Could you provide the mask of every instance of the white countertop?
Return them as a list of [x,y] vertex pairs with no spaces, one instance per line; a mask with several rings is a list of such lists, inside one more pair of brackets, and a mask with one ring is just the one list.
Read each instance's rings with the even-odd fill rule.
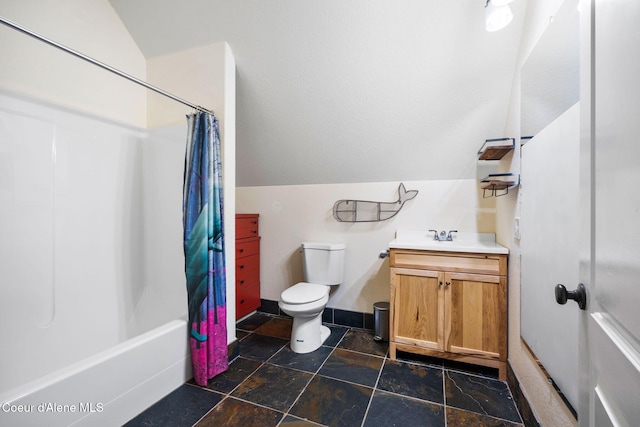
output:
[[477,253],[502,254],[508,254],[509,250],[505,247],[496,243],[494,233],[476,233],[466,232],[452,233],[453,241],[438,241],[434,240],[434,233],[423,230],[397,230],[395,239],[389,243],[389,248],[456,252]]

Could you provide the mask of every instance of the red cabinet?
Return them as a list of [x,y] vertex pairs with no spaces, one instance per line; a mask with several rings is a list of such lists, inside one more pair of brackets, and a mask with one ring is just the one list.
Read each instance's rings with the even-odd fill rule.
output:
[[236,221],[236,319],[240,319],[260,307],[261,303],[260,296],[260,239],[258,231],[258,214],[236,214]]

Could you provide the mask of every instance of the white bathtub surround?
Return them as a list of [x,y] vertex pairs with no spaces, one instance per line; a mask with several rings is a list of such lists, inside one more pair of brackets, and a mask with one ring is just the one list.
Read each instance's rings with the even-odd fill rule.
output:
[[388,260],[379,258],[379,252],[386,250],[397,229],[455,229],[472,232],[495,232],[495,198],[483,199],[476,179],[462,180],[418,181],[403,181],[406,188],[419,190],[417,197],[406,203],[401,212],[388,221],[365,223],[347,223],[335,221],[332,208],[336,200],[345,199],[378,200],[392,200],[396,198],[399,181],[389,182],[253,187],[240,187],[236,189],[236,212],[241,213],[259,212],[262,241],[261,270],[261,295],[264,299],[277,301],[284,290],[292,284],[302,280],[302,261],[300,251],[300,241],[321,241],[347,244],[344,283],[332,291],[327,307],[371,314],[373,303],[389,300],[389,277]]
[[[186,318],[186,293],[182,247],[181,208],[185,125],[148,131],[120,125],[9,95],[0,92],[0,271],[2,275],[0,290],[0,335],[7,344],[0,354],[0,404],[34,394],[45,401],[75,405],[87,399],[103,403],[107,413],[111,400],[127,392],[131,380],[139,384],[150,378],[154,396],[165,395],[184,381],[188,366],[180,349],[185,345],[186,325],[168,322]],[[93,395],[93,389],[104,380],[119,389],[110,397]],[[77,373],[82,378],[69,389],[64,384]],[[0,410],[0,425],[21,425],[4,421],[10,414]],[[141,339],[140,334],[163,327],[169,330],[158,331]],[[140,399],[139,411],[152,402]],[[112,358],[128,362],[114,365],[107,361]],[[57,418],[53,417],[44,424],[56,426]],[[149,350],[139,350],[143,344],[150,344]],[[158,355],[173,354],[168,360]],[[106,368],[93,369],[104,362]]]

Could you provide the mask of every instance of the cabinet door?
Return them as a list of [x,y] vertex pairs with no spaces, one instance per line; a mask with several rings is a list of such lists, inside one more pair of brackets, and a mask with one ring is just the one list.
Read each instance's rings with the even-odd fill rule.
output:
[[450,352],[501,360],[506,360],[506,278],[498,276],[493,276],[457,273],[445,273],[445,297],[447,312],[445,323],[446,350]]
[[434,271],[411,269],[391,268],[391,302],[393,309],[393,314],[391,322],[392,332],[392,341],[429,348],[442,350],[444,346],[443,332],[444,326],[444,293],[440,291],[443,284],[444,274]]

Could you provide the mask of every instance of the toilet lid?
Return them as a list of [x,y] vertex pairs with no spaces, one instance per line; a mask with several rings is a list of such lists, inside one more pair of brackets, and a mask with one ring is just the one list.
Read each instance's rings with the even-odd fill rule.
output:
[[304,304],[316,301],[326,296],[329,292],[329,287],[325,285],[316,284],[301,282],[287,289],[280,295],[283,302],[291,304]]

